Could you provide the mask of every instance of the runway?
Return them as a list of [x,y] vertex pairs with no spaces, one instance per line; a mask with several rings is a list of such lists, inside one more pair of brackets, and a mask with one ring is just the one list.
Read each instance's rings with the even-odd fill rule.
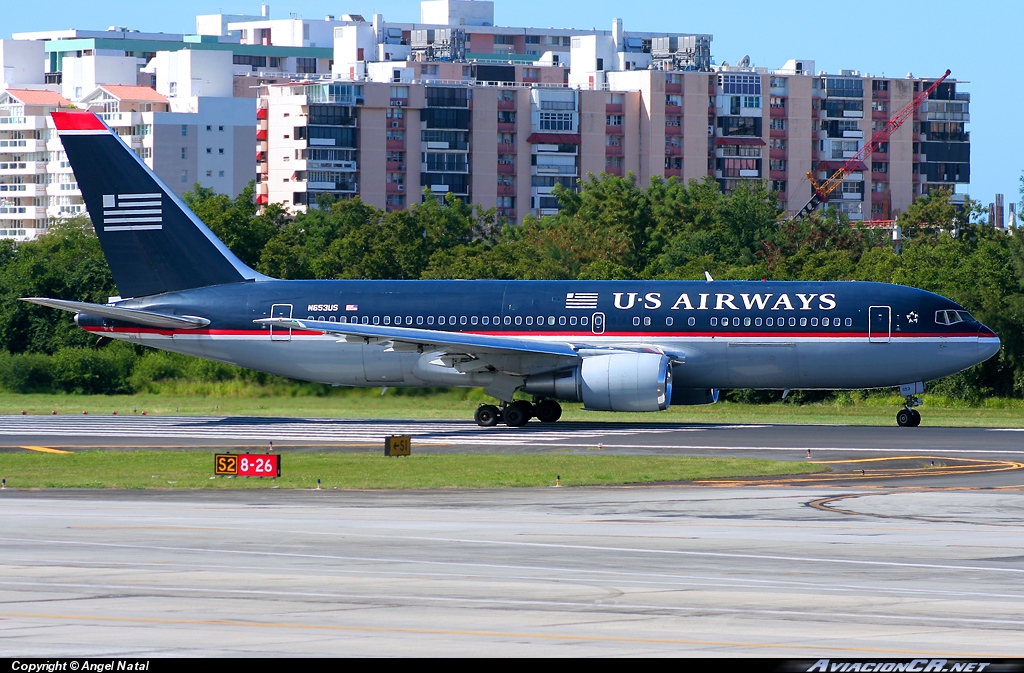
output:
[[225,443],[275,441],[275,450],[365,451],[386,434],[413,433],[415,451],[595,451],[677,454],[748,455],[804,461],[807,452],[834,468],[832,474],[660,486],[401,492],[274,491],[234,492],[0,491],[0,656],[501,656],[755,656],[800,658],[1024,656],[1024,465],[1020,433],[985,429],[559,424],[553,428],[483,429],[463,423],[261,419],[11,418],[24,424],[0,423],[3,444],[14,450],[23,440],[44,446],[128,448],[156,445],[200,448]]

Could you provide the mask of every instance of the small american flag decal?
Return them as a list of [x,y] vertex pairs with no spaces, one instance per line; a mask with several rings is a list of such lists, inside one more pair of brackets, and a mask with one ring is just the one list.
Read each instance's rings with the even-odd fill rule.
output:
[[571,309],[596,310],[598,306],[598,293],[571,292],[566,295],[565,309]]
[[104,232],[151,230],[162,230],[162,195],[158,193],[147,193],[145,194],[103,194],[103,216]]

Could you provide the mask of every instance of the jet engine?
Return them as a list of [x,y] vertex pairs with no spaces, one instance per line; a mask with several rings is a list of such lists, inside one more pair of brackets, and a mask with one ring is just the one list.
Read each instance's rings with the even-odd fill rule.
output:
[[654,353],[616,353],[587,357],[573,369],[527,377],[523,390],[530,394],[561,400],[583,402],[586,409],[605,411],[660,411],[669,407],[672,396],[672,377],[669,357]]

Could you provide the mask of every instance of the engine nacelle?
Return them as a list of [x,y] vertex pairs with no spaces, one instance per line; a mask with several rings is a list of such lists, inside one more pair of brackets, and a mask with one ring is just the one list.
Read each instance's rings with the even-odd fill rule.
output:
[[669,358],[661,354],[649,353],[617,353],[587,357],[574,369],[528,377],[522,390],[531,394],[569,401],[582,401],[586,409],[606,411],[657,411],[667,409],[672,401],[672,376]]

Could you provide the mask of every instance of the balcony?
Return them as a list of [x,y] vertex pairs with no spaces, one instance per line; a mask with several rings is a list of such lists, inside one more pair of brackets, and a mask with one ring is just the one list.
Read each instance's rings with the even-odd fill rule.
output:
[[499,99],[497,102],[497,110],[516,110],[516,102],[514,99],[512,100]]
[[681,146],[671,145],[667,145],[664,152],[665,156],[682,156],[683,152]]
[[784,139],[787,137],[787,133],[785,129],[779,129],[772,128],[770,131],[770,138],[779,138]]
[[666,125],[665,130],[665,135],[671,137],[679,137],[683,135],[682,128],[681,126],[670,125]]
[[682,93],[682,83],[674,83],[666,82],[665,87],[665,92],[668,94],[678,94]]
[[516,196],[516,189],[515,185],[507,185],[499,184],[497,187],[497,196]]
[[500,175],[513,175],[516,173],[516,169],[515,164],[497,164],[497,173]]
[[622,145],[605,145],[605,152],[606,156],[624,156],[624,149]]
[[404,193],[405,189],[405,185],[402,183],[387,182],[386,185],[386,194],[397,194]]
[[497,122],[497,132],[502,133],[514,133],[516,130],[516,122]]
[[46,195],[46,186],[41,184],[0,184],[0,200],[12,198],[26,198],[37,197]]
[[50,72],[44,73],[44,84],[55,84],[59,85],[62,84],[62,71],[57,71],[55,72]]
[[34,220],[46,218],[46,211],[45,207],[36,206],[0,205],[0,218],[4,219],[21,220]]
[[683,109],[682,105],[671,105],[666,103],[664,107],[664,113],[667,115],[680,115],[683,113]]
[[5,139],[0,141],[0,153],[20,153],[46,151],[47,149],[45,140],[33,139]]
[[400,151],[405,149],[406,145],[406,140],[399,140],[387,139],[386,142],[386,149],[392,151]]
[[386,164],[386,170],[389,172],[397,172],[406,170],[406,165],[400,162],[388,161]]
[[533,167],[533,174],[538,175],[557,175],[576,176],[578,172],[577,166],[572,165],[538,165]]
[[142,123],[142,113],[129,111],[127,112],[119,112],[99,113],[97,115],[111,127],[128,127]]
[[257,109],[257,114],[256,116],[257,120],[268,120],[268,108],[261,108],[263,107]]
[[788,177],[786,171],[782,170],[769,170],[769,179],[776,180],[784,180]]
[[4,116],[0,117],[0,131],[13,130],[36,130],[46,128],[46,117],[39,115],[38,116],[20,117],[12,117]]
[[787,116],[785,108],[774,107],[770,107],[770,118],[784,118]]
[[46,173],[46,162],[6,162],[0,161],[0,174],[9,175],[38,175]]
[[620,103],[618,104],[606,104],[605,109],[606,114],[622,114],[624,105]]
[[787,149],[771,148],[769,151],[769,158],[779,160],[787,158]]
[[622,177],[623,173],[623,168],[620,164],[620,166],[606,166],[603,173],[605,173]]

